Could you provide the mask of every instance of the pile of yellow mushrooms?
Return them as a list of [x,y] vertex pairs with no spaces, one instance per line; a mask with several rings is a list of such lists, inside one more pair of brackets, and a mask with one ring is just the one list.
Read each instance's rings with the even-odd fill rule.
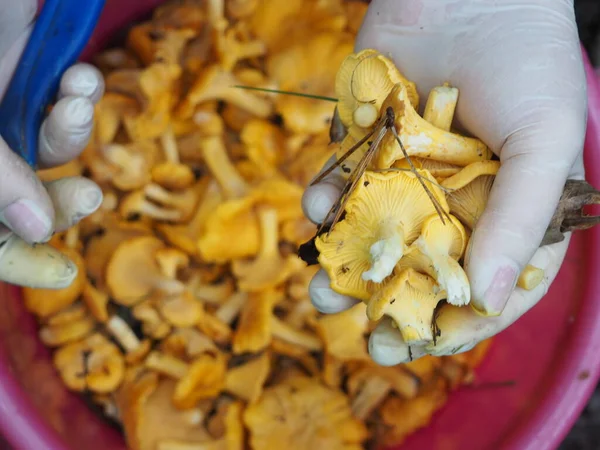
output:
[[[458,91],[447,85],[432,90],[422,117],[417,113],[419,100],[414,85],[403,77],[389,59],[369,49],[353,55],[353,40],[368,5],[360,1],[326,0],[184,0],[163,4],[148,21],[132,26],[122,47],[108,49],[94,59],[106,78],[107,91],[97,106],[93,137],[79,160],[39,174],[45,180],[84,174],[102,186],[105,201],[97,212],[49,243],[79,266],[78,278],[64,290],[23,289],[24,304],[39,320],[39,337],[52,351],[53,362],[65,385],[98,405],[106,418],[121,425],[128,447],[134,450],[354,449],[395,445],[428,423],[453,390],[474,380],[473,369],[485,355],[488,342],[460,355],[424,358],[394,367],[380,367],[370,360],[365,342],[380,317],[390,315],[407,342],[433,342],[433,310],[442,299],[453,305],[469,304],[469,284],[460,263],[470,232],[483,206],[498,166],[483,143],[450,132]],[[303,190],[333,154],[342,155],[375,126],[388,106],[394,110],[399,136],[416,169],[407,163],[393,135],[388,132],[345,206],[345,215],[332,229],[316,238],[320,264],[329,272],[334,290],[365,300],[341,314],[321,315],[312,307],[307,286],[320,265],[309,265],[297,256],[300,245],[314,237],[317,228],[304,217],[300,204]],[[363,144],[339,168],[346,175],[356,174],[370,143]],[[335,108],[347,132],[342,143],[330,143],[330,129]],[[335,98],[337,102],[270,92],[274,89]],[[534,283],[540,272],[532,268],[520,284]],[[240,89],[238,84],[268,91]],[[437,213],[433,197],[445,214]]]

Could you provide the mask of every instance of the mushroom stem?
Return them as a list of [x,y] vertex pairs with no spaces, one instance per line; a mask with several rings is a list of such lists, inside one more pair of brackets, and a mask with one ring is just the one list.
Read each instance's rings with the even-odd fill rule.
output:
[[[491,150],[479,139],[464,136],[438,128],[422,118],[409,102],[407,89],[402,83],[398,83],[392,90],[381,109],[392,107],[395,113],[395,127],[398,131],[399,139],[408,155],[434,159],[442,162],[464,166],[479,161],[489,160],[492,155]],[[396,140],[393,134],[389,133],[383,141],[376,157],[375,167],[381,169],[390,168],[396,161],[404,158],[404,152]]]
[[224,0],[207,0],[207,7],[208,17],[209,21],[215,29],[223,29],[226,25],[225,19],[225,15]]
[[218,136],[212,136],[203,139],[200,145],[204,161],[224,192],[227,198],[237,198],[247,195],[249,188],[246,182],[238,172],[229,158],[222,137]]
[[141,343],[129,326],[121,317],[114,315],[106,322],[106,327],[111,334],[120,344],[127,353],[131,353],[138,349]]
[[161,145],[162,145],[165,156],[166,161],[173,163],[178,164],[180,161],[177,143],[171,126],[160,136]]
[[144,363],[146,367],[176,379],[179,379],[184,377],[188,371],[189,365],[183,361],[177,358],[167,354],[152,351],[148,355]]
[[79,238],[80,232],[79,224],[76,224],[68,229],[65,233],[64,245],[68,248],[74,249],[78,246],[79,242]]
[[219,307],[215,313],[215,317],[216,317],[224,323],[231,324],[233,321],[239,314],[243,306],[248,298],[248,294],[240,291],[234,294]]
[[260,238],[261,246],[256,260],[278,258],[279,256],[279,247],[278,216],[276,208],[260,208],[258,212],[258,216],[260,227]]
[[393,272],[395,266],[402,257],[404,253],[404,234],[401,226],[387,222],[382,225],[379,234],[379,238],[370,248],[371,264],[371,268],[362,274],[363,281],[371,281],[376,283],[380,283]]
[[387,396],[391,390],[392,384],[383,377],[373,376],[366,380],[359,394],[353,399],[352,408],[354,416],[364,421],[373,411]]
[[289,343],[297,345],[307,349],[310,351],[322,351],[323,345],[320,339],[312,334],[306,333],[291,327],[275,316],[272,316],[271,320],[272,326],[272,334],[273,336]]
[[424,119],[439,129],[446,131],[450,131],[453,120],[459,92],[457,88],[449,86],[446,82],[443,86],[437,86],[432,89],[428,97],[423,116]]
[[191,207],[190,203],[194,203],[189,191],[188,192],[174,193],[155,183],[150,183],[144,187],[144,194],[148,199],[170,206],[179,210],[183,210]]
[[447,250],[442,251],[429,244],[422,235],[414,243],[419,250],[430,259],[435,273],[435,278],[440,286],[446,290],[447,298],[447,302],[452,305],[463,306],[470,302],[470,287],[468,280],[464,271],[458,262],[449,255]]
[[124,171],[136,172],[142,171],[145,162],[143,154],[133,154],[127,150],[125,146],[118,144],[111,144],[104,147],[103,152],[104,157],[110,163],[117,166]]
[[265,118],[271,114],[272,110],[272,105],[269,100],[252,94],[244,89],[234,87],[241,84],[237,78],[232,73],[217,65],[215,65],[203,71],[190,90],[188,95],[178,108],[177,115],[181,118],[187,118],[193,116],[194,112],[196,106],[204,102],[214,100],[222,100],[258,117]]
[[140,204],[139,212],[143,215],[156,220],[176,221],[180,219],[182,214],[178,211],[166,208],[160,207],[148,201],[145,201]]
[[538,286],[542,281],[544,277],[544,270],[540,268],[536,267],[532,265],[527,265],[523,270],[520,275],[517,282],[517,286],[523,289],[527,290],[531,290]]

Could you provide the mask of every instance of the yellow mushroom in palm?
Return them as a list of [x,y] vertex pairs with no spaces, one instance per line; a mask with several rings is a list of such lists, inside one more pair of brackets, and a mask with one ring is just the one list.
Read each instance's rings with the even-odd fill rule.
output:
[[[392,272],[410,244],[419,236],[424,222],[427,218],[436,213],[436,208],[413,172],[391,171],[383,173],[366,171],[346,204],[346,216],[329,232],[316,238],[316,246],[319,252],[319,263],[328,274],[331,280],[331,286],[336,292],[366,301],[371,295]],[[418,174],[423,178],[440,209],[447,212],[448,207],[443,193],[436,184],[429,182],[433,179],[427,171],[418,170]]]
[[[408,89],[401,83],[397,83],[384,102],[381,109],[382,115],[390,107],[394,113],[394,125],[405,150],[409,156],[418,156],[461,166],[465,166],[474,162],[488,160],[492,157],[492,152],[481,140],[464,136],[438,128],[421,117],[411,104]],[[388,132],[384,138],[378,151],[373,166],[380,168],[390,168],[394,162],[406,157],[393,133]],[[358,129],[349,128],[349,134],[361,133]]]
[[409,100],[414,108],[418,108],[419,98],[415,84],[404,77],[389,58],[373,49],[366,49],[354,54],[349,55],[342,63],[336,75],[335,89],[338,101],[337,105],[339,116],[343,124],[348,128],[354,125],[362,129],[371,127],[379,119],[382,104],[395,85],[400,83],[406,87]]
[[429,275],[435,279],[442,290],[446,291],[448,303],[458,306],[464,306],[470,302],[470,285],[466,273],[458,262],[462,257],[466,247],[467,239],[464,227],[454,216],[450,215],[446,218],[444,224],[438,215],[431,215],[423,224],[420,236],[414,241],[404,258],[398,262],[398,268],[411,267]]
[[423,119],[442,130],[449,131],[451,128],[458,99],[459,92],[457,88],[445,83],[444,85],[435,87],[430,91],[423,114]]
[[404,341],[410,345],[420,345],[434,341],[433,323],[435,310],[439,302],[445,298],[445,292],[439,289],[434,279],[411,268],[405,268],[396,275],[370,298],[367,305],[367,316],[374,321],[380,320],[384,315],[389,316],[398,328]]

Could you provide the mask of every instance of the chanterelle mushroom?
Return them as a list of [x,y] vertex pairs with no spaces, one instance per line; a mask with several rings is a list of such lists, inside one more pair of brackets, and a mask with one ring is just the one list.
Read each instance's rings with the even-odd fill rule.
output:
[[83,391],[87,389],[99,393],[107,393],[116,390],[123,379],[125,368],[125,362],[117,346],[101,334],[95,333],[82,340],[67,344],[56,351],[53,356],[54,364],[58,369],[62,379],[69,389],[77,391]]
[[159,371],[178,380],[172,398],[173,404],[180,409],[189,409],[194,407],[200,400],[217,396],[223,388],[225,381],[226,363],[225,356],[218,352],[204,353],[200,355],[189,364],[174,357],[153,351],[147,357],[145,363],[146,367]]
[[[492,156],[491,150],[479,139],[464,136],[437,128],[422,118],[410,103],[408,89],[401,83],[397,83],[381,107],[384,112],[389,106],[393,109],[395,116],[395,126],[401,141],[408,155],[413,155],[432,159],[462,166],[478,161],[489,160]],[[397,160],[405,157],[393,133],[387,133],[376,156],[375,166],[379,168],[388,168]],[[350,127],[348,134],[361,135],[356,129]]]
[[295,255],[284,257],[280,254],[278,245],[279,239],[277,209],[270,207],[260,207],[258,213],[261,232],[261,247],[256,259],[249,261],[238,260],[233,262],[232,269],[238,280],[238,285],[241,290],[248,291],[256,291],[276,286],[286,280],[293,273],[303,267],[304,263]]
[[[319,262],[330,276],[332,288],[337,292],[364,300],[369,298],[375,287],[390,275],[410,244],[418,237],[425,219],[436,212],[432,202],[414,174],[410,172],[391,172],[381,173],[368,171],[364,173],[357,187],[346,204],[346,216],[330,232],[322,235],[316,239],[316,245],[319,252]],[[447,212],[448,208],[443,192],[433,183],[426,182],[443,210]],[[419,174],[426,179],[433,179],[428,172],[420,170]]]
[[256,402],[260,397],[265,383],[271,369],[271,357],[267,352],[263,352],[260,356],[244,364],[229,369],[226,375],[225,390],[250,403]]
[[201,426],[202,416],[201,410],[179,410],[173,404],[172,399],[176,384],[175,380],[165,379],[159,380],[158,374],[149,372],[143,374],[138,378],[124,384],[117,394],[117,403],[122,412],[124,429],[127,442],[133,450],[156,450],[158,444],[164,440],[204,441],[210,439],[208,432]]
[[270,102],[243,89],[236,88],[235,86],[240,84],[234,75],[217,65],[214,65],[203,70],[176,111],[176,115],[181,118],[191,117],[196,106],[204,102],[217,99],[230,103],[253,114],[258,117],[268,117],[272,111],[272,107]]
[[106,271],[106,282],[114,300],[126,306],[130,306],[140,301],[156,291],[165,291],[169,293],[180,293],[182,289],[182,283],[164,275],[155,259],[155,255],[157,251],[166,247],[160,239],[150,236],[141,236],[122,242],[115,250],[108,264]]
[[436,86],[429,93],[423,114],[423,118],[430,123],[438,128],[446,131],[450,131],[453,120],[455,109],[457,105],[459,92],[457,88],[453,87],[447,83],[442,86]]
[[345,450],[359,447],[368,435],[364,424],[352,416],[352,411],[347,399],[341,392],[325,387],[316,379],[304,377],[292,377],[283,382],[266,390],[258,402],[249,406],[244,413],[244,421],[250,432],[250,442],[252,447],[258,449],[267,449],[286,448],[290,450],[322,449],[333,450]]
[[470,302],[470,287],[468,279],[464,270],[458,262],[463,255],[467,242],[466,234],[463,226],[454,216],[450,215],[445,218],[444,224],[438,215],[431,215],[423,224],[421,234],[413,243],[403,259],[399,261],[398,267],[412,267],[435,278],[441,289],[446,290],[448,303],[459,306],[464,306]]
[[[332,32],[315,32],[314,34],[281,51],[271,55],[267,62],[267,72],[277,84],[279,89],[312,95],[331,96],[335,93],[334,81],[336,72],[346,55],[351,52],[353,43],[348,34]],[[333,108],[331,103],[317,99],[295,96],[281,95],[276,97],[275,102],[276,111],[283,117],[285,128],[295,133],[307,133],[314,134],[327,131]]]
[[336,93],[338,100],[338,113],[343,124],[348,128],[355,125],[361,128],[370,128],[380,116],[381,106],[388,95],[396,84],[401,83],[406,87],[408,97],[414,109],[418,107],[419,99],[415,84],[407,80],[399,71],[391,60],[375,50],[367,49],[347,56],[339,68],[336,78]]
[[434,279],[425,274],[421,274],[410,268],[403,270],[388,281],[386,285],[377,291],[368,302],[367,313],[370,320],[379,320],[385,315],[390,316],[398,327],[406,344],[420,344],[432,342],[434,338],[432,327],[435,308],[440,301],[445,298],[445,293],[438,289]]

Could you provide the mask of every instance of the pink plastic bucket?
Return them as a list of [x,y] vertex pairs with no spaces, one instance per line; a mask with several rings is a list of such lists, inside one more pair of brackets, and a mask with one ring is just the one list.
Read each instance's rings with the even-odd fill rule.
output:
[[[579,415],[598,379],[600,372],[600,281],[596,273],[600,266],[600,228],[575,234],[565,262],[550,291],[543,301],[514,325],[497,337],[488,356],[478,371],[480,383],[514,381],[513,385],[500,388],[464,389],[452,395],[448,405],[436,415],[429,426],[409,438],[401,450],[514,450],[542,450],[556,448]],[[49,354],[37,340],[35,322],[22,306],[18,288],[0,284],[0,296],[3,311],[0,315],[0,431],[16,449],[79,450],[125,449],[124,441],[117,431],[94,415],[77,395],[66,391],[51,365]],[[100,23],[85,57],[100,49],[115,32],[149,12],[161,0],[109,0]],[[585,154],[588,181],[600,187],[600,92],[597,78],[586,57],[589,91],[589,112]]]

